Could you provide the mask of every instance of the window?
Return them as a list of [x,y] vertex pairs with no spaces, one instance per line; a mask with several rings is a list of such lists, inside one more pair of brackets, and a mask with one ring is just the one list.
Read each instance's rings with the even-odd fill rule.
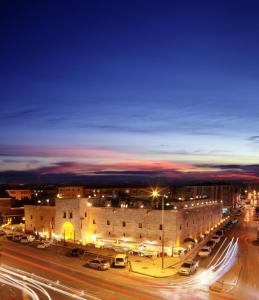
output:
[[111,235],[110,231],[109,234],[108,232],[109,236]]
[[139,228],[142,228],[142,223],[139,223]]
[[195,221],[193,219],[193,224],[195,224]]
[[52,222],[54,222],[54,217],[52,217]]
[[188,227],[188,221],[186,224],[186,227]]
[[161,236],[160,235],[159,240],[162,240]]
[[63,213],[63,218],[66,218],[66,212]]
[[110,225],[110,221],[108,219],[107,221],[107,225]]
[[93,219],[93,224],[96,224],[95,219]]
[[126,236],[124,232],[123,234],[124,238]]
[[43,216],[41,216],[41,222],[43,220]]
[[87,217],[87,213],[85,211],[85,219]]
[[126,222],[124,220],[122,223],[123,228],[124,227],[126,227]]
[[139,238],[142,238],[142,235],[140,233]]
[[30,217],[31,221],[33,218],[32,214]]
[[179,230],[182,230],[182,225],[180,225],[179,228]]
[[163,225],[161,223],[159,226],[159,230],[163,230]]
[[73,214],[74,213],[70,212],[69,217],[71,220],[73,218]]

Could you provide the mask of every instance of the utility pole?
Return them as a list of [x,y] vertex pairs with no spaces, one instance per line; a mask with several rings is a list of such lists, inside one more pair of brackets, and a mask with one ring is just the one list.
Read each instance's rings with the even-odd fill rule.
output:
[[162,264],[161,268],[162,266],[162,272],[164,269],[164,197],[162,197],[162,210],[161,214],[162,220]]

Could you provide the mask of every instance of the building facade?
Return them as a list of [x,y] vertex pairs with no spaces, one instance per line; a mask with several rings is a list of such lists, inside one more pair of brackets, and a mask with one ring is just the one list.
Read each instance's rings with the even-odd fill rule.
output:
[[54,206],[45,206],[29,205],[25,205],[24,207],[25,223],[25,228],[26,232],[31,232],[38,234],[43,235],[49,238],[51,238],[53,234],[55,225],[56,207]]
[[[77,197],[72,199],[66,198],[57,199],[55,207],[31,206],[25,206],[25,214],[26,230],[31,230],[45,232],[49,232],[49,237],[52,232],[61,239],[84,243],[94,243],[100,246],[106,243],[113,243],[123,245],[130,248],[138,247],[143,244],[150,249],[161,248],[162,238],[162,234],[164,237],[164,244],[170,253],[173,248],[184,244],[186,238],[198,239],[209,233],[213,229],[221,223],[221,204],[214,201],[191,201],[174,204],[175,206],[168,207],[164,210],[158,209],[117,207],[112,207],[109,205],[102,207],[94,207],[88,198],[81,198]],[[162,212],[164,216],[162,223]]]

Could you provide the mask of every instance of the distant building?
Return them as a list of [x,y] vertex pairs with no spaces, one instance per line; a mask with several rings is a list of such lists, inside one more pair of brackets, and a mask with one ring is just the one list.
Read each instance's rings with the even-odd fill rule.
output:
[[0,190],[0,224],[4,224],[9,222],[12,223],[19,223],[22,221],[24,214],[24,208],[22,207],[17,207],[13,204],[15,204],[15,200],[5,191],[4,190]]
[[17,200],[30,199],[31,199],[33,192],[31,189],[8,189],[6,190],[9,195]]
[[217,201],[222,201],[223,203],[223,207],[229,208],[233,208],[236,204],[238,199],[238,195],[237,191],[235,187],[231,185],[218,185],[214,184],[216,185],[196,185],[186,186],[182,188],[183,193],[182,194],[185,200],[186,199],[197,199],[206,197],[210,200]]
[[70,198],[83,197],[84,195],[84,188],[81,186],[61,186],[63,187],[58,187],[58,198]]

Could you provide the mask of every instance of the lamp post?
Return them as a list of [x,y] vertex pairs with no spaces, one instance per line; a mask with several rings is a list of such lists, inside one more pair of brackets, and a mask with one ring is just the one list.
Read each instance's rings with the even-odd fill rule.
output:
[[164,197],[162,197],[162,210],[161,215],[162,231],[162,264],[161,266],[163,272],[164,266]]
[[[161,199],[162,201],[161,218],[162,233],[161,240],[162,252],[161,255],[162,261],[161,266],[162,272],[164,269],[164,197],[163,195]],[[160,193],[158,189],[158,188],[154,188],[156,189],[152,189],[152,193],[151,193],[153,201],[156,197],[157,199],[160,195]]]

